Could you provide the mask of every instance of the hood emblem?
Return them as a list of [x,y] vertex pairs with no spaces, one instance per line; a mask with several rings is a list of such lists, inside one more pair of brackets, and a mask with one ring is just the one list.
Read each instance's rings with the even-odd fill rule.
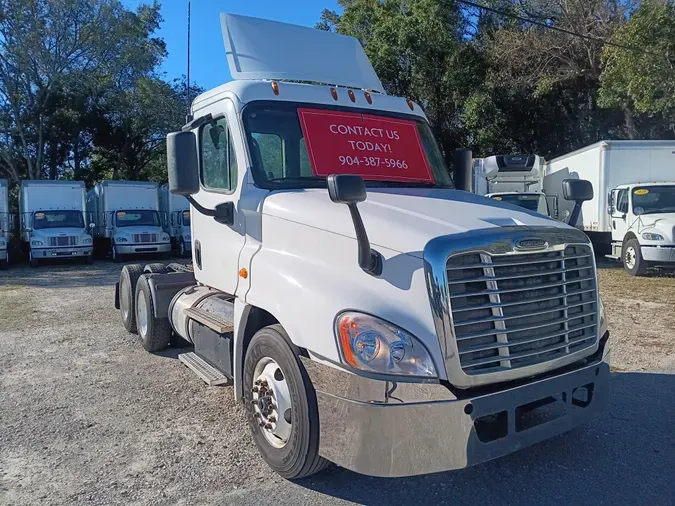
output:
[[514,249],[522,251],[527,251],[547,249],[548,247],[548,243],[541,239],[521,239],[523,240],[516,241],[514,245]]

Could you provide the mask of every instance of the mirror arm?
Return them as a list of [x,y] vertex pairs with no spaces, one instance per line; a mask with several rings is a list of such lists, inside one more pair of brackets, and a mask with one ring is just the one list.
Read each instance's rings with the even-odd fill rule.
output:
[[185,196],[189,203],[196,208],[198,212],[206,216],[213,217],[217,216],[216,215],[216,211],[212,209],[205,208],[195,201],[193,197],[188,195],[189,196]]
[[381,276],[383,264],[382,255],[371,248],[367,234],[359,211],[356,203],[351,203],[346,205],[348,206],[354,226],[358,245],[358,258],[359,266],[367,273],[376,276]]

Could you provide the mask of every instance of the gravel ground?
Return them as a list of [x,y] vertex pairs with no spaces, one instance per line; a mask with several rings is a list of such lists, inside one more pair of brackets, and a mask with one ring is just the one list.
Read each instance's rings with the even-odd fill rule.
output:
[[313,478],[294,483],[279,479],[260,459],[246,428],[242,410],[235,404],[231,388],[208,387],[176,360],[176,348],[154,356],[145,352],[134,337],[125,332],[111,298],[120,266],[106,262],[90,266],[51,266],[32,269],[17,267],[0,273],[0,451],[0,505],[154,504],[357,504],[380,505],[396,503],[449,504],[552,504],[675,504],[675,338],[675,275],[659,273],[647,278],[632,278],[609,266],[600,269],[600,284],[612,331],[613,367],[610,407],[602,417],[586,426],[510,456],[465,470],[404,479],[389,480],[364,477],[334,466]]

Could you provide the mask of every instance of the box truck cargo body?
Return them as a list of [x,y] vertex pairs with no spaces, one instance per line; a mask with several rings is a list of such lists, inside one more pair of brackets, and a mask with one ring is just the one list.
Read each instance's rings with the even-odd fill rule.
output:
[[188,201],[184,196],[171,194],[168,184],[160,186],[159,193],[160,210],[166,218],[166,230],[171,238],[172,246],[178,249],[181,256],[185,256],[189,254],[191,250],[191,234],[190,205]]
[[[581,226],[593,240],[598,250],[608,252],[610,257],[622,260],[627,271],[632,274],[642,273],[650,265],[674,265],[675,258],[675,141],[603,141],[550,161],[545,167],[544,188],[547,194],[559,193],[561,180],[569,178],[590,180],[594,188],[594,198],[583,203],[580,220]],[[561,199],[561,212],[571,212],[571,207]]]
[[121,255],[138,254],[165,254],[170,252],[171,246],[168,235],[164,230],[159,208],[158,184],[151,182],[125,181],[102,181],[87,193],[87,208],[94,216],[96,244],[105,250],[109,250],[116,261],[122,259]]
[[21,223],[21,240],[29,255],[31,266],[36,266],[41,260],[60,258],[83,258],[89,262],[92,260],[93,247],[85,204],[86,191],[84,181],[22,180],[19,198],[19,207]]
[[0,268],[6,267],[9,262],[10,240],[11,242],[14,221],[13,218],[9,211],[9,206],[8,183],[6,179],[0,179]]

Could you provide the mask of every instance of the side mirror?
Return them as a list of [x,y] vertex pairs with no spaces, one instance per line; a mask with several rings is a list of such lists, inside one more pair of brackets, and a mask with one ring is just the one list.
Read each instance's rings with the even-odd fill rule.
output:
[[167,160],[169,187],[171,193],[178,195],[189,196],[198,193],[200,187],[196,137],[192,131],[181,131],[167,134]]
[[88,228],[93,230],[95,228],[95,224],[93,223],[89,223]]
[[589,180],[575,179],[566,179],[562,181],[563,192],[563,196],[566,200],[575,202],[575,205],[568,222],[569,225],[576,227],[580,216],[582,203],[593,199],[594,194],[592,185]]
[[590,181],[579,179],[566,179],[562,181],[563,191],[563,196],[567,201],[582,202],[592,200],[594,196],[593,187]]
[[358,247],[358,259],[359,265],[365,272],[374,276],[379,276],[382,272],[383,262],[381,254],[375,250],[371,249],[369,241],[357,204],[366,200],[366,190],[364,181],[360,176],[339,174],[335,174],[327,176],[327,186],[329,195],[332,201],[336,203],[346,204],[349,209],[355,230]]

